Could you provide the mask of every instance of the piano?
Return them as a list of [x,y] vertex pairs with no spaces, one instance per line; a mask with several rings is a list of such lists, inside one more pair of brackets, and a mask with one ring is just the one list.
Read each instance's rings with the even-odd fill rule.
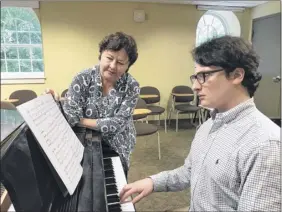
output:
[[[5,188],[16,211],[55,212],[83,211],[104,212],[129,211],[135,211],[134,205],[131,202],[123,204],[119,203],[119,194],[122,188],[127,182],[119,156],[109,146],[102,144],[100,134],[92,130],[81,127],[74,127],[73,130],[85,148],[83,158],[81,164],[83,168],[83,175],[74,193],[70,196],[64,185],[43,151],[26,123],[22,119],[12,126],[14,128],[1,139],[1,183]],[[13,114],[19,116],[18,112],[14,110]],[[1,133],[2,131],[2,115],[1,117]]]

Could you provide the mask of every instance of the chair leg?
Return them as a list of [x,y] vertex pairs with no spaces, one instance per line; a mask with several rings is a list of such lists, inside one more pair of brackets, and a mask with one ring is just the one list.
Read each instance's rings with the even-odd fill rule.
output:
[[165,133],[167,133],[167,124],[166,121],[167,123],[166,117],[164,114],[164,121],[165,129]]
[[158,142],[158,153],[159,161],[161,159],[161,155],[160,142],[160,136],[158,131],[157,130]]
[[176,113],[176,132],[178,132],[178,110]]
[[160,113],[159,116],[159,125],[161,125],[160,117]]
[[168,123],[170,127],[171,119],[172,107],[169,112],[168,117],[169,123]]
[[201,119],[202,119],[201,111],[199,110],[197,111],[198,115],[198,116],[199,125],[198,123],[199,127],[202,123]]

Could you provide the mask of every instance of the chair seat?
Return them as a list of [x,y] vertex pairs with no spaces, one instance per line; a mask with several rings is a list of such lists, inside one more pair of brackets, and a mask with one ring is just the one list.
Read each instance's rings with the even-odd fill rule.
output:
[[186,112],[194,113],[192,112],[197,112],[200,108],[196,106],[188,104],[178,104],[180,105],[176,105],[175,108],[175,109],[181,111],[181,112],[185,112],[188,113]]
[[133,120],[138,120],[143,119],[147,117],[147,114],[137,114],[139,115],[135,115],[131,116],[133,117]]
[[158,106],[152,105],[148,105],[147,108],[152,111],[150,114],[151,115],[157,115],[162,114],[165,110],[165,108]]
[[1,109],[12,110],[17,110],[17,109],[13,104],[9,102],[1,101]]
[[138,122],[139,123],[134,123],[136,131],[137,136],[151,135],[152,134],[156,133],[158,131],[158,127],[156,125],[144,123],[140,123]]

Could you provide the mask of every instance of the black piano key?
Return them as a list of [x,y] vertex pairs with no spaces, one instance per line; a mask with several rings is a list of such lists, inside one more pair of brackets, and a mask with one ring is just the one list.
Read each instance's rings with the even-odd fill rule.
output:
[[113,194],[117,194],[118,193],[116,185],[112,184],[110,185],[106,185],[106,191],[107,195]]
[[109,184],[116,184],[116,182],[115,178],[107,178],[106,180],[105,178],[106,185]]
[[112,161],[109,157],[108,159],[104,159],[103,164],[104,162],[104,166],[107,165],[112,164]]
[[114,177],[114,173],[113,170],[105,170],[105,178]]
[[105,171],[108,170],[113,170],[113,165],[111,164],[106,164],[108,165],[104,165],[104,169]]
[[107,152],[103,152],[103,157],[105,158],[119,156],[115,151],[111,151]]
[[114,209],[109,209],[109,212],[122,212],[121,208],[112,208]]
[[109,212],[121,212],[121,210],[122,212],[121,207],[119,203],[115,204],[108,205]]
[[112,196],[107,196],[107,202],[110,203],[119,203],[120,201],[119,196],[117,195],[110,195]]

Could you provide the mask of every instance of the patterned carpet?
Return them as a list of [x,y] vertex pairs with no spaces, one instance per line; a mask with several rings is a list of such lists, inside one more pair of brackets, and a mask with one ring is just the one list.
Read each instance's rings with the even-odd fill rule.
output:
[[[161,148],[161,152],[162,156],[161,160],[158,160],[157,134],[143,137],[137,137],[137,143],[134,151],[131,157],[131,164],[128,179],[129,183],[149,176],[157,173],[161,171],[173,169],[183,165],[185,159],[190,149],[191,142],[195,133],[195,128],[179,125],[180,129],[176,134],[173,124],[166,134],[163,129],[160,130]],[[186,207],[189,205],[190,194],[189,189],[179,192],[170,192],[154,193],[145,198],[135,205],[137,211],[163,211]]]

